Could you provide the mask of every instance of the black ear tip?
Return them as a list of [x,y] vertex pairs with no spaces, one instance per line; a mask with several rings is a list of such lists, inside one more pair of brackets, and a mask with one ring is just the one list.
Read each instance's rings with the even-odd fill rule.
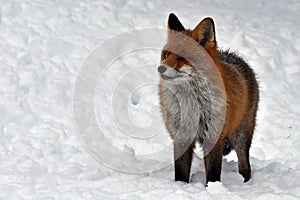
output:
[[207,17],[202,21],[207,20],[205,21],[210,21],[211,24],[214,24],[214,21],[211,17]]
[[170,13],[169,16],[169,21],[173,21],[178,20],[177,16],[173,13]]
[[207,17],[204,19],[212,21],[214,20],[210,17]]
[[185,30],[185,29],[177,17],[174,13],[170,13],[169,16],[168,23],[169,29],[177,31],[181,31]]
[[172,18],[177,16],[173,13],[170,13],[169,16],[169,18]]

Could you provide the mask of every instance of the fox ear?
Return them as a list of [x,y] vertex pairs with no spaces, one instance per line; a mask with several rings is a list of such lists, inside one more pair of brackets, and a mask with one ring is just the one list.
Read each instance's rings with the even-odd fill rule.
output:
[[215,37],[215,31],[214,22],[212,18],[205,18],[196,26],[192,33],[192,38],[202,45],[204,46],[208,44],[208,45],[212,46],[216,44]]
[[185,30],[185,29],[179,20],[176,16],[175,14],[171,13],[170,14],[168,20],[168,29],[177,31],[181,31]]

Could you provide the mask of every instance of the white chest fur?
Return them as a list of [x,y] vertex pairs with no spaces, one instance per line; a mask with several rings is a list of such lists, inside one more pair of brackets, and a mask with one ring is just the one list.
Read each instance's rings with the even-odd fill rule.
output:
[[184,81],[179,84],[175,84],[171,82],[162,80],[161,85],[162,94],[160,97],[163,115],[166,125],[170,132],[171,137],[184,145],[188,145],[195,141],[199,141],[203,144],[204,150],[208,151],[213,147],[219,136],[223,127],[226,114],[226,101],[220,88],[218,85],[212,83],[212,80],[206,79],[202,76],[194,80]]

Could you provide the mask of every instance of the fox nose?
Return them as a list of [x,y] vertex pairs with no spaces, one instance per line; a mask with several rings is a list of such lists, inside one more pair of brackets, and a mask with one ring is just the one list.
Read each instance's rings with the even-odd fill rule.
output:
[[167,69],[165,66],[161,65],[158,67],[158,72],[161,74],[163,74]]

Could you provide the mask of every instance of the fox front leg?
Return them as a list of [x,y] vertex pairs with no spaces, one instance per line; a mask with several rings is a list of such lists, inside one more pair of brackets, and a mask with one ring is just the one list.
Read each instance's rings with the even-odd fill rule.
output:
[[212,182],[221,181],[221,174],[222,160],[223,146],[220,142],[220,144],[217,143],[213,148],[204,158],[206,175],[206,185],[208,182]]
[[178,144],[175,140],[174,145],[174,154],[175,174],[175,181],[180,181],[184,182],[189,183],[190,173],[191,166],[193,155],[194,143],[193,143],[189,146],[182,145]]

